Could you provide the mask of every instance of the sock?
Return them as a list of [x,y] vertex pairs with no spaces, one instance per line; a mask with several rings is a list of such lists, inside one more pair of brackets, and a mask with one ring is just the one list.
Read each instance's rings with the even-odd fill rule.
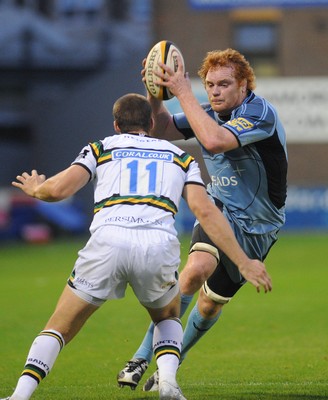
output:
[[212,319],[206,319],[201,316],[198,309],[198,304],[197,302],[189,315],[186,326],[184,331],[183,340],[183,345],[181,355],[181,363],[185,358],[187,353],[194,344],[214,325],[221,315],[221,311]]
[[49,373],[60,351],[63,347],[65,343],[61,334],[53,330],[47,330],[41,332],[35,339],[30,349],[25,366],[11,399],[28,400],[36,389],[38,385]]
[[193,298],[193,295],[187,295],[181,294],[181,303],[180,318],[184,315],[187,309]]
[[[153,353],[153,339],[154,325],[152,322],[149,326],[147,331],[141,344],[134,355],[133,354],[133,358],[138,358],[147,360],[148,363],[150,363],[152,359]],[[181,294],[181,311],[180,316],[181,318],[184,314],[193,298],[193,295],[187,295]]]
[[159,373],[159,380],[165,380],[173,384],[176,384],[176,374],[179,364],[181,349],[182,345],[183,331],[181,323],[179,319],[166,319],[156,324],[154,329],[153,342],[153,347]]
[[153,321],[149,326],[147,331],[141,344],[134,355],[133,358],[139,358],[147,360],[148,363],[150,363],[152,359],[153,353],[153,349],[152,345],[153,339],[154,325]]

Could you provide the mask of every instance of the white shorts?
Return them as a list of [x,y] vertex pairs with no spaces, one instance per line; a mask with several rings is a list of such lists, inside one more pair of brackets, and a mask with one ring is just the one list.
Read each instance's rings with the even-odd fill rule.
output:
[[178,270],[180,262],[180,244],[177,237],[164,231],[152,229],[131,229],[107,225],[99,228],[94,232],[84,248],[79,251],[79,256],[76,262],[68,283],[77,295],[94,304],[100,305],[108,299],[116,299],[124,297],[127,285],[129,283],[138,299],[145,307],[155,308],[161,308],[167,305],[179,292],[178,279]]

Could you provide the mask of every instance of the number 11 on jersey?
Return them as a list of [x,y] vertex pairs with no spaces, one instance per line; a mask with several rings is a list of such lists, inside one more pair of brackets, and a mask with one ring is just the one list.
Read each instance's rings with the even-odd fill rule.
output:
[[163,167],[163,161],[158,161],[146,159],[147,160],[139,159],[121,159],[121,171],[120,194],[123,195],[141,195],[153,194],[160,195],[161,191],[161,187]]

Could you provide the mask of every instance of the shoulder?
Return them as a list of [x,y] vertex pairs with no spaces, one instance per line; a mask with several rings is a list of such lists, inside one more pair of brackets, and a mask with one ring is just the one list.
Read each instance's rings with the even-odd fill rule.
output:
[[116,134],[112,134],[114,135],[110,135],[104,138],[95,140],[91,142],[89,142],[89,145],[93,146],[98,147],[104,146],[118,139],[120,135]]
[[251,92],[248,96],[240,106],[235,111],[235,118],[242,114],[252,119],[259,120],[269,120],[273,121],[277,119],[277,112],[274,106],[267,100],[263,97],[254,93],[255,92]]
[[248,106],[252,106],[258,108],[263,111],[264,110],[266,109],[271,110],[276,113],[276,109],[275,108],[268,100],[261,96],[252,92],[251,91],[250,97],[249,95],[247,99],[246,97],[245,104]]

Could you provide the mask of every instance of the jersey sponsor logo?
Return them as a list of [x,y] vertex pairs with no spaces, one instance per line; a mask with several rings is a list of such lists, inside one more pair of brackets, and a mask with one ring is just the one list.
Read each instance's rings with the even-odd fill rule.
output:
[[237,186],[238,184],[237,178],[236,176],[224,177],[226,176],[221,177],[215,176],[212,175],[211,177],[212,185],[215,186],[224,187],[233,186]]
[[246,119],[241,117],[234,119],[227,122],[227,125],[229,125],[235,129],[238,133],[242,133],[250,130],[253,129],[254,125],[253,123]]
[[145,225],[150,225],[148,224],[155,225],[162,225],[163,223],[162,221],[158,220],[151,220],[138,217],[128,216],[115,216],[105,219],[105,223],[125,222],[138,224]]
[[162,160],[168,162],[173,162],[173,154],[168,152],[163,152],[143,150],[124,149],[120,149],[118,150],[113,150],[112,155],[112,159],[114,160],[118,160],[126,158],[132,158],[151,159]]

